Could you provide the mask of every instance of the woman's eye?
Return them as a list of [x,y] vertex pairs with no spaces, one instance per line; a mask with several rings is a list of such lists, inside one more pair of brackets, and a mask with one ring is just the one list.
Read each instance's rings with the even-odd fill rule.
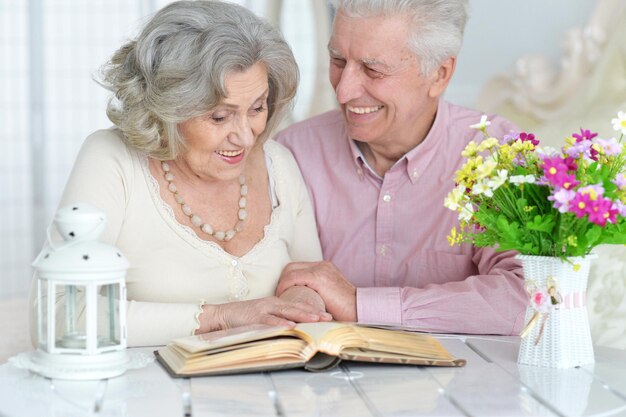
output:
[[253,109],[256,113],[261,113],[266,110],[266,109],[264,105],[260,105],[262,106],[259,106]]
[[222,113],[214,113],[210,115],[211,122],[212,121],[216,123],[220,123],[225,121],[227,117],[228,116]]

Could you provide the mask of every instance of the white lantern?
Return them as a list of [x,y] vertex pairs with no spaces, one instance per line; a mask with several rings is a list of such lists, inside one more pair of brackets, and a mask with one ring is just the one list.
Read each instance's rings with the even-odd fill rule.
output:
[[106,222],[105,214],[91,206],[80,203],[62,208],[55,215],[54,224],[63,239],[62,243],[55,243],[48,232],[48,243],[33,263],[37,273],[37,323],[38,347],[31,360],[37,372],[47,377],[63,379],[99,379],[117,376],[125,372],[128,361],[126,353],[127,342],[125,312],[126,291],[125,276],[129,263],[117,248],[98,240]]

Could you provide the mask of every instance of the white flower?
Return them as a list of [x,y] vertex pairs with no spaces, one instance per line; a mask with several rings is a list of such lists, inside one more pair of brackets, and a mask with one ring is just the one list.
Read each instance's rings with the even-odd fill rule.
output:
[[475,195],[479,195],[483,194],[487,197],[493,197],[493,191],[491,187],[489,186],[485,180],[482,180],[478,182],[472,187],[471,193]]
[[497,176],[491,179],[487,182],[487,185],[493,190],[495,190],[501,186],[507,180],[508,172],[509,171],[502,169],[504,170],[498,170],[497,172]]
[[546,146],[542,147],[538,147],[536,148],[536,152],[540,155],[548,157],[559,155],[560,152],[556,149],[550,146]]
[[514,176],[511,176],[509,179],[510,183],[515,184],[531,183],[535,183],[536,182],[536,178],[532,175],[518,175]]
[[463,185],[459,185],[453,189],[444,200],[444,206],[449,209],[455,211],[460,208],[460,204],[464,198],[465,187]]
[[487,115],[482,115],[482,116],[479,123],[475,124],[469,126],[470,128],[484,131],[488,125],[489,126],[491,123],[491,122],[487,120]]
[[611,122],[613,125],[614,130],[619,131],[624,135],[626,135],[626,113],[621,111],[619,112],[618,113],[617,118],[612,119]]
[[458,217],[459,221],[463,221],[468,222],[470,221],[472,217],[474,212],[473,207],[471,203],[466,203],[464,207],[460,210]]

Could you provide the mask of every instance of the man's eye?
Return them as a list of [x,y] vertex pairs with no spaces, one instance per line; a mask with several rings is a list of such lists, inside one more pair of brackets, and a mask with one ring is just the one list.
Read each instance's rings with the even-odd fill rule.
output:
[[339,58],[335,58],[331,57],[331,63],[336,66],[341,68],[345,67],[346,61],[343,59]]
[[367,69],[365,69],[368,76],[372,78],[383,78],[384,76],[384,74],[378,71],[368,67],[365,68]]

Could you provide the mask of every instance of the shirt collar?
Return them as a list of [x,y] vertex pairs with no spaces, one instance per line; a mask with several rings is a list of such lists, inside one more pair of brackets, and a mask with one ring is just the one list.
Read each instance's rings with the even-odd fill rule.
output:
[[364,174],[363,169],[369,169],[373,174],[374,172],[368,165],[366,160],[361,151],[354,140],[348,137],[348,141],[354,164],[356,172],[360,180],[364,180]]
[[424,173],[435,155],[443,141],[443,136],[445,133],[448,117],[448,105],[441,99],[439,99],[437,110],[434,121],[428,133],[422,142],[406,153],[404,157],[407,161],[406,168],[406,172],[411,182],[415,184]]

